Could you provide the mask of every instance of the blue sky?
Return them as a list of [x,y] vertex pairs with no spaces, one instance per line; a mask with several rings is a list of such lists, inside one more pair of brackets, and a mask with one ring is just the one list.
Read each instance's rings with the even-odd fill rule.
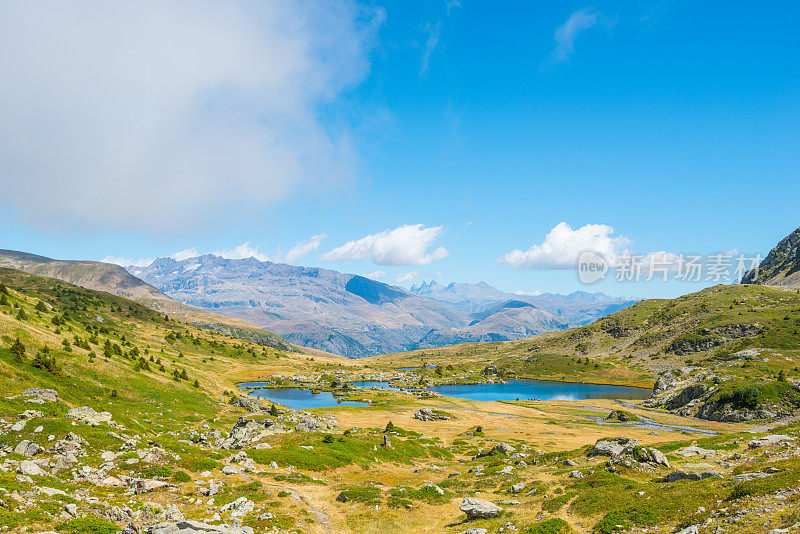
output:
[[[110,29],[102,34],[71,13],[49,20],[39,6],[0,6],[0,65],[14,82],[0,92],[0,182],[3,186],[0,246],[64,259],[151,258],[188,250],[240,256],[254,250],[262,257],[374,276],[389,283],[484,281],[508,291],[602,290],[615,295],[676,296],[712,282],[601,282],[587,287],[578,281],[572,255],[589,241],[612,256],[621,252],[681,254],[762,253],[799,225],[800,171],[800,8],[793,2],[701,4],[689,2],[478,2],[477,1],[279,4],[267,9],[232,2],[210,9],[180,2],[157,3],[159,25],[139,12],[111,13],[96,4],[95,17]],[[144,37],[132,44],[113,28],[139,25]],[[498,261],[519,249],[521,262]],[[192,42],[196,35],[211,35],[210,45]],[[74,69],[47,68],[75,60]],[[562,222],[569,230],[545,237]],[[35,46],[26,35],[42,36]]]

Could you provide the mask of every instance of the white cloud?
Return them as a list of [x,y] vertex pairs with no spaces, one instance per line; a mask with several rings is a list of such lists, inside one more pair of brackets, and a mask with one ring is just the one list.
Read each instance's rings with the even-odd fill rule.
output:
[[582,32],[598,24],[599,20],[599,15],[597,11],[591,8],[587,8],[573,12],[566,22],[557,28],[554,35],[555,47],[551,55],[551,60],[555,62],[562,62],[567,60],[574,50],[574,42],[577,36]]
[[114,264],[124,267],[132,266],[139,267],[145,267],[149,265],[156,258],[145,258],[137,259],[125,258],[113,256],[106,256],[106,257],[98,261]]
[[47,0],[36,2],[1,2],[0,9],[0,163],[1,204],[38,225],[125,228],[196,228],[198,224],[215,224],[218,219],[208,215],[226,210],[243,216],[287,198],[296,188],[322,189],[351,181],[356,159],[349,145],[347,132],[331,130],[318,109],[334,104],[341,92],[362,82],[369,69],[368,56],[384,11],[360,6],[349,0],[322,2],[269,1],[265,2],[194,2],[187,0],[147,0],[125,3],[88,0],[79,5]]
[[177,261],[183,261],[183,260],[199,256],[202,254],[197,250],[194,246],[193,248],[185,249],[181,251],[175,253],[169,256]]
[[386,272],[382,271],[383,270],[378,270],[365,275],[363,275],[367,278],[373,279],[375,280],[383,278],[386,276]]
[[398,283],[402,283],[410,281],[417,278],[421,274],[417,271],[412,271],[405,273],[400,273],[396,275],[395,280]]
[[424,26],[424,31],[426,38],[421,59],[419,74],[422,75],[427,72],[431,56],[438,45],[439,41],[439,36],[441,27],[441,23],[434,25],[429,23]]
[[324,234],[319,234],[299,243],[290,250],[284,257],[284,261],[288,263],[293,263],[297,260],[307,256],[309,253],[318,249],[321,243],[328,235],[323,233]]
[[449,252],[443,247],[438,247],[429,253],[428,251],[444,232],[444,227],[425,227],[422,223],[413,225],[404,225],[392,230],[388,229],[376,234],[371,234],[357,240],[350,241],[320,256],[321,259],[328,261],[348,261],[369,258],[379,265],[401,266],[428,265],[433,261],[442,259],[448,256]]
[[543,294],[539,291],[535,290],[526,291],[522,290],[519,290],[514,292],[515,295],[524,296],[537,296]]
[[497,260],[508,264],[517,269],[571,269],[576,268],[578,257],[582,251],[591,250],[600,254],[610,261],[626,251],[626,247],[631,244],[631,240],[623,236],[613,237],[614,230],[611,226],[599,224],[588,224],[575,230],[565,222],[559,222],[547,235],[542,243],[533,245],[526,251],[514,249]]
[[[231,249],[213,252],[214,255],[227,259],[243,259],[253,257],[262,262],[271,261],[271,258],[266,254],[259,251],[259,246],[252,247],[248,242],[244,243]],[[189,257],[198,256],[196,253],[192,256],[187,256]],[[178,259],[175,255],[173,258]],[[193,249],[196,252],[196,249]]]

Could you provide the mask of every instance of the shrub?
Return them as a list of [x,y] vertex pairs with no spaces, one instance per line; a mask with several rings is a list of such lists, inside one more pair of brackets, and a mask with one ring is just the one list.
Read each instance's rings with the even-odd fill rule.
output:
[[58,525],[57,529],[62,532],[73,534],[116,534],[119,530],[118,526],[106,520],[95,517],[85,517],[83,518],[74,518]]
[[725,500],[731,501],[747,497],[755,494],[755,489],[752,484],[742,483],[737,483],[733,488],[730,494]]
[[23,345],[18,337],[11,346],[10,351],[14,356],[14,360],[18,362],[24,361],[25,357],[26,348],[24,344]]
[[729,404],[737,408],[754,408],[758,405],[759,390],[754,387],[743,387],[728,391],[722,392],[719,396],[719,402],[724,405]]
[[173,474],[172,479],[173,481],[178,483],[189,482],[192,480],[191,478],[186,472],[182,471],[177,471]]
[[569,531],[569,526],[567,522],[560,518],[551,518],[535,524],[523,533],[526,534],[561,534]]
[[62,372],[60,367],[57,362],[55,355],[49,355],[49,351],[43,349],[36,353],[31,365],[35,368],[38,368],[46,371],[56,376],[61,376]]
[[594,526],[594,531],[603,534],[611,534],[623,530],[628,530],[635,526],[652,526],[658,523],[658,515],[656,511],[650,508],[643,507],[639,508],[630,508],[626,510],[610,512]]

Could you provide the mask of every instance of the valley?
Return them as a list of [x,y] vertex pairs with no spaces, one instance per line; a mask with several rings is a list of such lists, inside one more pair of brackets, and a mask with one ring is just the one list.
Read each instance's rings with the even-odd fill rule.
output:
[[[717,286],[679,299],[643,301],[588,325],[522,340],[464,344],[356,359],[296,347],[291,350],[257,343],[194,323],[179,321],[124,298],[9,269],[1,269],[0,371],[3,381],[0,480],[0,520],[13,531],[30,526],[62,532],[132,533],[141,528],[156,534],[187,528],[223,534],[259,532],[533,532],[672,532],[698,525],[707,533],[720,528],[753,533],[794,524],[800,478],[800,423],[795,419],[800,375],[795,321],[800,299],[797,292],[760,286]],[[646,400],[624,400],[626,395],[568,400],[446,396],[447,387],[466,384],[498,386],[522,379],[545,380],[544,384],[608,384],[646,388]],[[248,393],[289,391],[298,387],[306,399],[322,398],[321,407],[298,409]]]

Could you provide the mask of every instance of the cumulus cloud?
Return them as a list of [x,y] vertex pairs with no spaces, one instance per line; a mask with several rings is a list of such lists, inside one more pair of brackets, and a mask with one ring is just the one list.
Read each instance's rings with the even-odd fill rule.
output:
[[625,252],[631,243],[631,239],[621,236],[613,237],[614,230],[611,226],[600,224],[588,224],[575,230],[565,222],[559,222],[546,236],[542,244],[535,244],[527,250],[514,249],[497,260],[518,269],[572,269],[576,267],[579,255],[583,252],[589,250],[599,253],[610,261]]
[[381,270],[378,270],[365,275],[364,276],[371,279],[377,280],[385,277],[387,273]]
[[287,253],[284,257],[284,261],[288,263],[292,263],[306,256],[310,253],[318,249],[321,243],[328,235],[323,233],[324,234],[319,234],[299,243],[291,249]]
[[107,256],[99,261],[114,264],[125,267],[131,266],[138,267],[145,267],[149,265],[153,262],[155,258],[144,258],[136,259],[113,256]]
[[245,214],[281,201],[298,188],[331,188],[351,180],[356,164],[346,131],[334,131],[323,119],[322,107],[334,105],[339,94],[363,81],[369,69],[368,55],[384,13],[380,10],[361,6],[348,0],[323,2],[194,2],[187,0],[120,2],[89,0],[80,4],[46,0],[35,2],[0,2],[0,118],[0,202],[16,214],[42,226],[77,226],[127,229],[147,227],[163,232],[165,226],[189,228],[219,220],[209,215],[226,209]]
[[417,271],[412,271],[405,273],[400,273],[396,275],[395,280],[398,283],[402,283],[410,281],[415,279],[421,274]]
[[378,265],[397,266],[416,266],[427,265],[434,261],[447,257],[450,253],[443,247],[439,247],[429,252],[429,250],[444,232],[444,227],[426,227],[422,224],[404,225],[394,229],[388,229],[376,234],[371,234],[356,240],[350,241],[320,256],[325,261],[348,261],[369,258]]
[[[252,257],[262,262],[271,261],[271,258],[266,254],[259,251],[260,246],[252,246],[247,242],[231,249],[212,252],[212,254],[228,259],[243,259]],[[197,256],[196,249],[191,249],[196,253],[191,256],[186,257],[193,257]],[[179,259],[176,254],[173,258]]]
[[562,62],[567,60],[574,50],[574,42],[577,36],[582,32],[595,26],[599,21],[599,15],[597,11],[591,8],[587,8],[573,12],[565,22],[557,28],[554,35],[555,47],[551,55],[551,60],[555,62]]

